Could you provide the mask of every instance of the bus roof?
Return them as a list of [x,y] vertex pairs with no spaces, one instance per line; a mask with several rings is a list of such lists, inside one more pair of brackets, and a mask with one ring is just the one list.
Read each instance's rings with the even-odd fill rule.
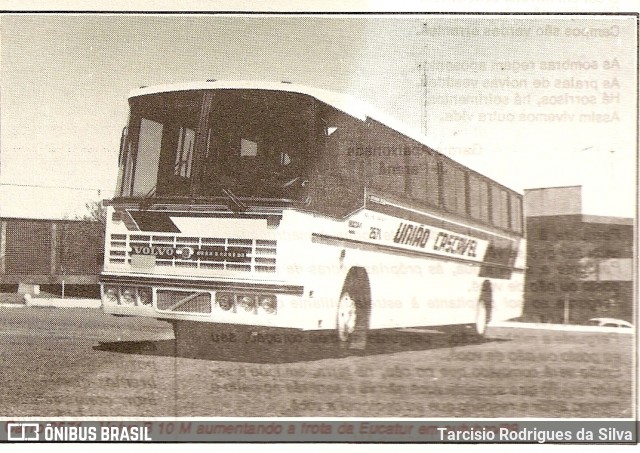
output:
[[[296,93],[310,96],[364,122],[369,118],[378,122],[425,146],[449,160],[475,173],[480,174],[435,150],[427,144],[427,140],[424,135],[393,117],[370,105],[350,95],[330,91],[322,89],[284,82],[252,81],[199,81],[183,83],[149,86],[133,90],[129,93],[129,98],[146,95],[169,92],[196,90],[225,89],[247,89],[266,90]],[[485,176],[481,175],[497,184],[510,192],[520,195],[515,191]]]
[[426,146],[426,137],[420,133],[408,127],[396,119],[352,96],[321,89],[283,82],[249,81],[214,81],[210,82],[194,82],[144,87],[130,91],[129,98],[145,95],[165,92],[212,89],[247,89],[268,90],[303,94],[307,95],[363,121],[370,118],[381,123]]
[[154,86],[144,87],[131,91],[129,98],[143,95],[167,92],[195,90],[220,89],[247,89],[266,90],[297,93],[311,96],[324,103],[332,106],[346,113],[363,121],[368,117],[372,117],[369,113],[370,108],[366,104],[351,96],[316,88],[282,82],[250,81],[212,81],[210,82],[194,82]]

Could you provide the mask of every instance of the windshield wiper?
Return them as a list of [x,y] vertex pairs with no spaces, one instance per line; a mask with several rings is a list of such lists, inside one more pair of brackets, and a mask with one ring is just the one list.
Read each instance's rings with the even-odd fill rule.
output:
[[[231,189],[225,188],[220,189],[226,197],[232,202],[227,205],[229,209],[235,213],[245,212],[249,207],[241,201],[238,196],[233,193]],[[139,210],[146,210],[150,208],[154,201],[157,186],[154,186],[143,196],[139,203]]]
[[247,205],[242,202],[231,190],[227,188],[223,188],[222,191],[225,195],[232,203],[227,207],[235,213],[244,212],[248,209]]
[[149,208],[153,202],[153,199],[155,195],[157,185],[154,185],[142,198],[142,199],[139,204],[139,210],[144,210],[142,211],[149,209]]

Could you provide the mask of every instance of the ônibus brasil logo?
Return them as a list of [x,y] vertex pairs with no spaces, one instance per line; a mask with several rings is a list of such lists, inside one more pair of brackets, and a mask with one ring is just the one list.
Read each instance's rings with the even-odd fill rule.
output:
[[40,437],[40,423],[7,423],[7,432],[8,436],[7,439],[9,442],[14,441],[38,441]]

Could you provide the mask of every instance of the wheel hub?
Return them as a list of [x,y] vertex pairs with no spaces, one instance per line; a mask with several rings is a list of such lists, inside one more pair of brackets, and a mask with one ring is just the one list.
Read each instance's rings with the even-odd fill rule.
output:
[[478,306],[477,316],[476,323],[476,330],[479,335],[483,335],[486,331],[487,319],[487,310],[485,302],[481,302]]
[[341,341],[347,341],[351,335],[355,330],[357,313],[356,312],[356,306],[355,301],[351,298],[349,294],[344,294],[340,300],[338,310],[338,333]]

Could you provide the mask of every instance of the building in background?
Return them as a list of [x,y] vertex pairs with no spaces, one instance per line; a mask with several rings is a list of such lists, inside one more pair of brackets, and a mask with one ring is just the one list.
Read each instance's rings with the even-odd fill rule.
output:
[[104,225],[98,221],[78,220],[53,220],[14,218],[2,217],[0,223],[0,292],[13,292],[20,285],[37,293],[39,286],[44,286],[51,291],[58,292],[63,284],[77,286],[89,293],[98,293],[97,278],[101,269],[104,243]]
[[582,186],[569,186],[525,190],[524,207],[528,251],[527,256],[527,272],[525,278],[525,300],[523,318],[528,321],[582,324],[595,317],[607,317],[633,321],[633,219],[587,215],[582,212]]

